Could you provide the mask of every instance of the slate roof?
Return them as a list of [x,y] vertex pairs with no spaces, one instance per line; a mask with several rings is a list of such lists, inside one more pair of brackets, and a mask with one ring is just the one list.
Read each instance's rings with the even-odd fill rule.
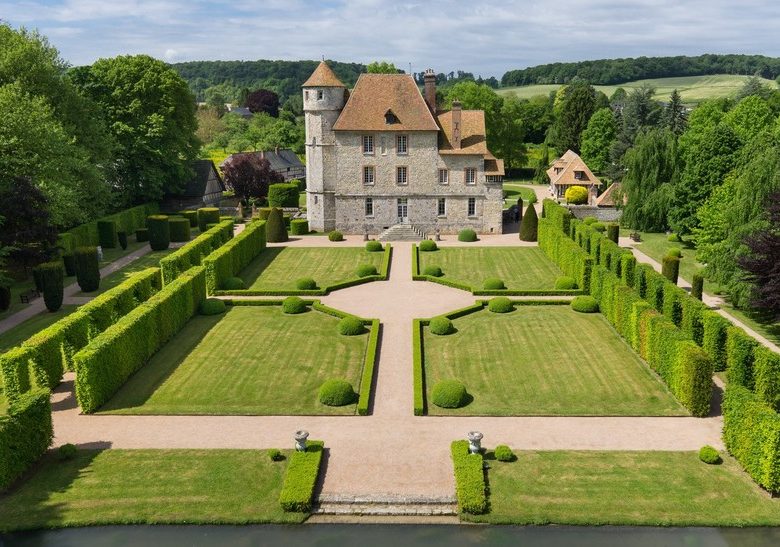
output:
[[272,170],[277,171],[286,171],[287,168],[304,168],[304,165],[295,153],[289,149],[279,149],[277,150],[246,152],[231,154],[222,164],[229,164],[234,157],[246,155],[255,156],[268,160]]
[[344,85],[325,61],[321,61],[318,66],[312,74],[302,86],[303,87],[345,87]]
[[[564,155],[552,162],[551,166],[546,172],[550,180],[551,184],[558,186],[573,185],[585,186],[600,185],[601,181],[595,176],[578,154],[568,149]],[[583,176],[579,179],[575,179],[575,171],[583,171]],[[561,169],[559,173],[555,173],[556,167]]]
[[216,176],[222,191],[226,190],[224,183],[212,160],[204,159],[198,159],[191,166],[196,175],[189,181],[180,193],[171,195],[178,197],[203,197],[205,193],[212,169]]

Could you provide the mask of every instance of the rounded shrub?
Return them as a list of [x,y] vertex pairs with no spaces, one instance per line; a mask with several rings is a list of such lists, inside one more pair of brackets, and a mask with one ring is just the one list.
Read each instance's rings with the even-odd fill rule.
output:
[[494,453],[496,460],[503,462],[510,462],[515,461],[516,457],[510,447],[506,445],[499,445],[495,448]]
[[339,242],[344,240],[344,236],[343,236],[342,232],[338,231],[339,230],[336,230],[329,232],[328,237],[329,241],[335,242]]
[[229,277],[223,281],[222,286],[224,290],[245,290],[246,286],[244,280],[238,277]]
[[319,399],[322,404],[329,406],[345,406],[353,403],[357,396],[351,384],[345,380],[333,379],[325,381],[320,388],[319,393]]
[[137,242],[145,242],[149,241],[149,237],[148,230],[147,228],[138,228],[135,233]]
[[291,296],[284,299],[282,305],[282,309],[284,313],[289,314],[297,314],[304,313],[307,309],[305,302],[300,298],[296,296]]
[[682,258],[682,249],[679,247],[672,247],[668,249],[667,254],[669,256],[677,257],[678,258]]
[[443,316],[432,318],[429,324],[429,328],[432,333],[438,335],[449,335],[454,331],[454,327],[451,320]]
[[197,209],[197,220],[199,229],[201,233],[205,232],[208,228],[208,224],[218,224],[220,218],[219,209],[214,207],[205,207]]
[[383,251],[383,247],[381,242],[374,240],[372,240],[367,242],[365,246],[365,250],[368,252],[378,252]]
[[216,298],[209,298],[202,301],[199,307],[199,313],[206,316],[223,314],[226,310],[226,305],[224,301]]
[[421,241],[418,247],[420,251],[427,252],[435,251],[438,249],[437,245],[435,241],[426,239],[426,240]]
[[468,403],[468,394],[465,386],[461,381],[454,380],[444,380],[435,384],[432,391],[432,400],[433,404],[441,408],[460,408],[464,406]]
[[577,205],[586,204],[588,200],[588,191],[585,187],[581,186],[572,186],[566,190],[564,196],[568,204]]
[[341,335],[348,336],[354,336],[359,335],[366,331],[362,321],[357,317],[348,315],[341,319],[338,324],[338,330]]
[[677,234],[673,233],[672,233],[667,236],[667,241],[672,242],[679,242],[681,241],[679,236]]
[[317,290],[317,285],[313,278],[307,277],[303,277],[305,278],[300,278],[296,280],[296,288],[299,290]]
[[282,210],[278,208],[273,208],[270,212],[267,220],[266,229],[266,238],[267,242],[284,242],[288,241],[288,234],[284,222]]
[[506,288],[504,283],[501,279],[497,278],[489,278],[484,281],[483,286],[484,290],[502,290]]
[[60,461],[66,461],[71,460],[75,458],[78,452],[78,448],[74,444],[70,443],[66,443],[58,448],[56,454],[56,458]]
[[77,247],[74,251],[74,256],[76,267],[76,271],[77,283],[83,292],[92,292],[98,290],[100,281],[100,276],[98,256],[96,247],[88,246],[90,247]]
[[292,219],[290,222],[290,235],[305,235],[309,233],[309,224],[307,219]]
[[375,275],[377,275],[377,270],[375,266],[370,264],[362,264],[357,268],[356,272],[359,278]]
[[590,225],[594,224],[598,222],[597,218],[592,216],[588,216],[583,219],[583,223],[586,225]]
[[119,231],[118,233],[117,231],[118,242],[122,250],[126,250],[128,245],[127,232],[123,231]]
[[556,290],[572,290],[576,288],[576,282],[574,278],[569,276],[561,276],[556,279],[554,286]]
[[595,313],[599,311],[599,307],[597,302],[594,297],[587,295],[581,295],[574,298],[571,303],[571,308],[575,311],[582,313]]
[[64,265],[59,261],[40,264],[36,269],[38,271],[42,285],[44,302],[46,307],[49,311],[54,312],[60,309],[62,305],[64,296]]
[[458,241],[465,242],[474,242],[478,240],[476,232],[472,228],[467,228],[459,231],[458,236]]
[[181,217],[171,217],[169,220],[170,240],[173,242],[186,242],[190,240],[191,236],[191,231],[190,222],[188,219]]
[[198,212],[195,210],[184,210],[179,212],[179,215],[187,219],[190,223],[190,228],[194,228],[198,227]]
[[157,251],[168,249],[170,244],[170,232],[169,217],[165,215],[152,215],[147,218],[146,223],[149,235],[149,243],[152,250]]
[[66,276],[70,277],[76,275],[76,270],[75,259],[73,254],[66,254],[62,257]]
[[591,225],[591,229],[592,228],[598,232],[603,233],[606,231],[607,227],[604,223],[600,222],[596,222]]
[[718,464],[722,461],[718,451],[714,447],[706,445],[700,449],[699,454],[699,459],[703,462],[707,464]]
[[299,191],[297,183],[276,183],[278,184],[273,184],[268,187],[268,202],[271,207],[290,208],[298,206]]
[[505,297],[496,297],[489,300],[488,304],[488,308],[491,312],[500,313],[507,313],[513,311],[513,303],[509,298]]
[[519,231],[519,240],[531,242],[537,241],[538,229],[538,217],[533,204],[529,204],[520,224]]
[[0,285],[0,311],[5,311],[9,309],[11,302],[11,290],[9,286],[5,285]]
[[442,269],[438,266],[432,265],[424,267],[423,274],[428,276],[439,277],[443,276]]
[[284,456],[283,455],[279,449],[278,449],[273,448],[268,450],[268,455],[270,460],[276,462],[284,460]]

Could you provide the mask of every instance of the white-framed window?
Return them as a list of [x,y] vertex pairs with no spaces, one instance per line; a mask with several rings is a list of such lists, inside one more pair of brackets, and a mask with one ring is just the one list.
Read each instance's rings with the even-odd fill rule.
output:
[[472,197],[468,198],[468,205],[467,216],[472,217],[476,216],[476,198]]
[[368,217],[373,217],[374,215],[373,197],[368,197],[366,198],[365,199],[365,216]]
[[502,182],[502,177],[499,175],[487,175],[486,178],[486,182],[492,183]]
[[375,181],[375,166],[363,166],[363,185],[373,185]]
[[446,198],[438,198],[437,205],[437,215],[440,217],[446,216]]
[[465,184],[468,185],[475,185],[476,181],[476,169],[474,168],[465,168]]
[[408,153],[408,135],[396,135],[396,148],[397,154],[404,155]]
[[438,172],[438,183],[441,185],[447,185],[449,182],[449,170],[447,169],[439,169]]
[[584,175],[584,171],[575,171],[574,174],[574,178],[577,180],[582,180],[585,178]]
[[318,90],[317,93],[317,100],[323,100],[324,98],[324,91],[322,90]]
[[396,183],[399,185],[408,185],[408,168],[405,166],[398,166],[396,169]]
[[362,135],[362,146],[363,154],[374,154],[374,137],[371,135]]

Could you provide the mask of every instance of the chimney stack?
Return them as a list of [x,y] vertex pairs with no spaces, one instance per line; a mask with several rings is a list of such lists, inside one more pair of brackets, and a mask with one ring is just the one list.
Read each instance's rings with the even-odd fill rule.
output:
[[453,100],[451,109],[452,121],[452,145],[453,149],[461,149],[461,119],[462,107],[461,102],[457,100]]
[[424,74],[424,97],[427,104],[433,115],[436,116],[436,76],[432,69],[428,68]]

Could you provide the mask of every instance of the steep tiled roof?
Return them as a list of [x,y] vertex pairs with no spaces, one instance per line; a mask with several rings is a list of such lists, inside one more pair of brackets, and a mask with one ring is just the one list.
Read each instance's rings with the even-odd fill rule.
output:
[[400,74],[361,74],[345,106],[333,127],[334,131],[438,131],[438,127],[416,84],[410,75]]
[[302,87],[345,87],[344,85],[325,61],[321,61],[318,66]]
[[496,158],[493,154],[488,151],[485,156],[484,167],[486,176],[505,176],[504,163],[503,159]]
[[[563,185],[578,185],[582,186],[601,185],[600,181],[577,154],[570,149],[563,156],[554,161],[546,172],[552,184],[560,186]],[[575,172],[580,171],[584,174],[579,179],[575,178]],[[559,172],[555,173],[558,168]]]
[[203,197],[207,188],[208,180],[213,172],[223,191],[225,190],[224,183],[212,160],[204,159],[200,159],[193,162],[191,166],[195,174],[193,178],[187,182],[185,186],[180,192],[170,194],[176,197]]
[[439,135],[439,150],[441,154],[462,154],[466,155],[481,154],[489,154],[486,143],[484,111],[479,110],[461,110],[461,147],[457,149],[452,148],[452,110],[436,115],[442,130]]
[[[619,199],[617,195],[621,194],[621,183],[614,183],[608,187],[606,191],[599,196],[596,201],[596,205],[602,207],[615,207]],[[623,205],[627,204],[628,199],[627,195],[623,194]]]

